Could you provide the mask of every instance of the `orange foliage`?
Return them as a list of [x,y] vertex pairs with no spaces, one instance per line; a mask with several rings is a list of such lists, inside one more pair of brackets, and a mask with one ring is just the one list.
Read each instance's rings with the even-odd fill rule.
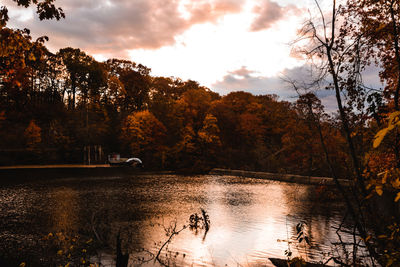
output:
[[211,114],[207,114],[203,122],[203,127],[199,130],[198,134],[200,139],[203,143],[207,145],[220,146],[221,142],[219,136],[219,130],[217,122],[217,118]]
[[41,135],[41,128],[36,124],[34,120],[31,120],[28,126],[25,130],[24,135],[26,142],[27,147],[28,149],[32,149],[36,148],[39,143],[41,143],[42,140]]
[[147,110],[135,112],[126,118],[123,125],[122,130],[121,140],[129,146],[130,150],[133,155],[139,155],[145,151],[157,151],[159,152],[163,150],[163,139],[166,130],[163,124],[157,120],[154,115]]

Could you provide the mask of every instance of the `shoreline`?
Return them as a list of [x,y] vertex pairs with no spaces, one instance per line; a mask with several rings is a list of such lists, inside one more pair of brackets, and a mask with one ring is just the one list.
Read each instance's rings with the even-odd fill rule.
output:
[[0,166],[0,171],[3,170],[27,169],[66,169],[64,168],[71,169],[77,169],[81,168],[85,169],[102,168],[114,168],[108,164],[95,164],[91,165],[77,164],[56,164],[54,165],[18,165],[4,166]]
[[[58,164],[54,165],[26,165],[4,166],[0,166],[0,183],[30,181],[36,179],[53,179],[69,177],[99,176],[122,175],[137,175],[176,174],[183,174],[178,171],[146,171],[130,167],[122,166],[111,166],[108,164],[85,165],[81,164]],[[324,177],[306,176],[289,174],[262,172],[213,168],[207,173],[211,175],[228,175],[232,176],[253,178],[294,183],[314,185],[320,185],[335,186],[334,178],[329,177]],[[342,186],[349,186],[352,184],[352,180],[338,179]],[[192,175],[193,173],[185,175]]]
[[[208,173],[215,175],[228,175],[240,177],[246,177],[251,178],[271,180],[278,181],[293,183],[313,185],[321,185],[334,186],[336,185],[333,178],[329,177],[324,177],[306,176],[290,174],[281,174],[277,173],[259,172],[252,171],[236,170],[214,168]],[[349,186],[353,183],[351,180],[339,179],[340,184],[344,186]]]
[[13,184],[37,181],[52,180],[52,179],[69,178],[74,177],[81,178],[99,176],[97,177],[117,176],[140,175],[169,174],[173,174],[176,172],[170,171],[148,171],[126,166],[110,166],[109,164],[93,165],[71,164],[59,164],[55,165],[34,165],[0,166],[0,184]]

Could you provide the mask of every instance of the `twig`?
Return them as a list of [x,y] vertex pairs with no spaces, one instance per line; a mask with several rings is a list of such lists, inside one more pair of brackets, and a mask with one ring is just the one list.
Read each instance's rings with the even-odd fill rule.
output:
[[161,247],[158,252],[155,258],[158,262],[165,266],[167,266],[166,264],[161,261],[159,257],[162,251],[167,244],[169,244],[174,236],[177,235],[185,229],[188,227],[185,225],[178,231],[176,231],[176,221],[174,225],[172,228],[173,229],[166,229],[167,232],[171,231],[171,232],[168,239],[167,240]]

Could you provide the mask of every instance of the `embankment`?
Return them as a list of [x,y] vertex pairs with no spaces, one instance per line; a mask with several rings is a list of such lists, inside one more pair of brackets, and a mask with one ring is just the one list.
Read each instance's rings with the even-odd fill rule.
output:
[[[315,185],[335,185],[334,179],[329,177],[319,177],[305,176],[289,174],[283,174],[263,172],[246,171],[240,170],[235,170],[214,168],[210,172],[210,174],[217,175],[226,175],[247,177],[252,178],[265,179],[279,181],[295,183]],[[351,180],[339,179],[340,185],[347,186],[351,185]]]
[[[14,166],[0,167],[0,184],[18,183],[30,181],[72,177],[99,177],[110,176],[133,175],[138,174],[142,175],[147,174],[170,174],[175,172],[150,172],[144,171],[130,167],[113,167],[107,164],[103,165],[42,165],[20,166]],[[327,177],[318,177],[263,172],[224,169],[214,168],[209,173],[213,175],[227,175],[279,181],[304,184],[319,185],[335,185],[333,178]],[[340,183],[344,186],[352,185],[350,180],[340,179]]]
[[[153,174],[153,172],[142,171],[142,170],[131,167],[114,167],[107,164],[101,165],[89,165],[68,164],[64,165],[36,165],[14,166],[4,166],[0,167],[0,184],[9,184],[41,180],[48,180],[60,178],[81,177],[98,177],[119,176],[141,174],[139,175]],[[171,172],[156,172],[159,174],[166,174]]]

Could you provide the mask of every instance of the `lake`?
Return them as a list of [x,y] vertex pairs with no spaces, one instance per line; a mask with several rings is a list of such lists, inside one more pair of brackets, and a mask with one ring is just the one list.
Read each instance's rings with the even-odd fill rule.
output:
[[[300,255],[310,261],[324,261],[329,258],[329,253],[340,253],[340,246],[333,245],[339,240],[335,229],[342,221],[345,211],[345,205],[334,197],[327,188],[240,177],[211,175],[190,176],[170,175],[144,175],[67,178],[49,180],[40,180],[18,184],[4,185],[0,188],[0,239],[2,251],[17,255],[29,254],[26,250],[34,251],[37,257],[53,257],[45,253],[53,253],[38,247],[38,239],[46,241],[49,233],[62,233],[66,236],[77,233],[81,236],[93,238],[95,244],[99,239],[110,247],[96,245],[96,251],[104,265],[112,264],[117,233],[121,232],[122,250],[130,252],[130,263],[134,266],[159,266],[152,258],[168,238],[166,231],[176,224],[176,231],[188,224],[190,215],[196,213],[201,215],[201,209],[205,210],[210,220],[210,228],[207,232],[203,229],[192,230],[188,228],[173,237],[167,248],[162,249],[161,258],[170,265],[183,266],[272,266],[268,257],[285,258],[285,252],[289,246],[293,256]],[[311,246],[300,245],[296,239],[296,226],[300,221],[305,223],[305,234],[311,239]],[[34,256],[21,256],[21,261],[34,261]],[[341,233],[344,242],[352,239],[352,235]]]

